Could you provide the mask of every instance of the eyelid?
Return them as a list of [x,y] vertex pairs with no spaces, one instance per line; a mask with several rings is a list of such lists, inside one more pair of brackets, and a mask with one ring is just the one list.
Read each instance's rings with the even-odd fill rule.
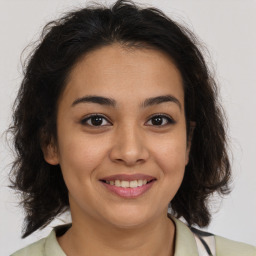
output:
[[87,124],[86,122],[92,118],[96,116],[103,118],[110,124],[112,125],[111,121],[109,121],[109,119],[106,115],[99,113],[92,113],[94,114],[89,114],[83,117],[81,121],[79,122],[83,125],[86,125],[90,127],[94,127],[99,128],[99,127],[110,126],[108,125],[103,125],[95,126]]
[[[98,128],[106,126],[113,125],[112,123],[106,115],[99,113],[92,113],[94,114],[89,114],[83,117],[81,121],[79,122],[83,125],[86,125],[90,127]],[[168,124],[160,125],[147,125],[149,126],[155,126],[162,127],[168,125],[175,124],[176,122],[170,115],[162,113],[154,113],[156,114],[152,114],[148,119],[145,124],[146,126],[151,119],[155,117],[159,117],[166,118],[168,122],[166,123]],[[91,125],[87,123],[86,122],[92,118],[96,116],[98,116],[106,120],[109,124],[107,125],[101,125],[97,126]]]
[[167,119],[168,121],[168,123],[164,125],[150,125],[148,126],[162,127],[168,125],[175,124],[176,122],[170,115],[162,113],[156,113],[152,115],[151,115],[147,121],[146,123],[148,123],[152,118],[157,117],[159,116]]

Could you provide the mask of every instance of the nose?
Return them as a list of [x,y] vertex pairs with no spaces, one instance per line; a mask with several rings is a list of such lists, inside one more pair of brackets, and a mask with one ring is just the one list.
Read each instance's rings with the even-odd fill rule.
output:
[[143,136],[142,132],[139,131],[139,128],[128,126],[130,127],[120,127],[116,133],[115,132],[115,137],[113,142],[113,146],[111,150],[110,155],[111,160],[117,163],[121,163],[127,166],[132,166],[140,164],[144,162],[148,159],[149,155],[149,152],[146,145],[146,141],[145,136]]

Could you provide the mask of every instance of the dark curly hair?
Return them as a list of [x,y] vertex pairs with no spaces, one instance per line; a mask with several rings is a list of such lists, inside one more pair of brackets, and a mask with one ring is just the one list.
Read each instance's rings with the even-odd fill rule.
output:
[[69,209],[68,191],[63,179],[60,167],[48,164],[43,157],[42,146],[56,140],[56,111],[58,99],[64,88],[70,73],[75,64],[87,53],[95,49],[112,44],[116,42],[127,48],[145,48],[149,47],[160,50],[170,57],[177,67],[182,75],[185,97],[185,111],[187,127],[187,134],[189,134],[191,121],[196,123],[190,155],[190,161],[186,167],[184,179],[176,195],[170,203],[170,208],[175,216],[179,217],[183,216],[189,225],[197,225],[201,227],[208,225],[211,218],[209,207],[209,196],[216,192],[224,194],[229,192],[229,182],[231,174],[230,165],[227,149],[227,140],[224,113],[217,100],[218,94],[216,85],[200,51],[197,39],[190,31],[172,20],[159,10],[155,8],[142,8],[131,1],[119,0],[109,8],[102,6],[94,5],[68,13],[60,19],[48,23],[44,28],[41,38],[24,65],[24,77],[14,105],[13,123],[10,128],[14,138],[14,144],[17,155],[10,174],[13,189],[21,193],[23,206],[26,214],[23,233],[23,238],[29,235],[36,230],[45,227],[58,215]]

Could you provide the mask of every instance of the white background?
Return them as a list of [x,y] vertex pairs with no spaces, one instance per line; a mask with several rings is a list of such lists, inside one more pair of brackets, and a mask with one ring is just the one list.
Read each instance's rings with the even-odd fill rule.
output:
[[[185,22],[201,39],[208,48],[220,87],[222,102],[226,110],[229,121],[229,133],[233,155],[232,165],[233,169],[233,192],[220,203],[215,199],[213,206],[214,213],[212,222],[208,229],[212,232],[232,239],[256,245],[256,134],[256,100],[256,1],[240,0],[162,0],[155,1],[141,0],[137,2],[151,4],[163,10],[168,15],[181,22]],[[86,1],[64,0],[0,0],[0,124],[0,229],[0,255],[6,255],[47,234],[50,228],[42,232],[38,232],[23,241],[20,237],[23,216],[21,210],[16,207],[18,201],[13,192],[8,189],[8,173],[12,159],[12,155],[9,149],[3,133],[7,128],[11,120],[11,108],[22,77],[20,58],[22,50],[32,41],[37,39],[43,26],[46,22],[59,17],[60,13],[74,7],[82,6]]]

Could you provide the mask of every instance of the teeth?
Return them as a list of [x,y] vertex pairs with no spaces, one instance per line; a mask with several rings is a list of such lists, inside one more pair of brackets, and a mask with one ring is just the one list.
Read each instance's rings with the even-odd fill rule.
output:
[[115,182],[115,186],[120,187],[121,185],[121,184],[120,180],[116,180]]
[[129,181],[121,181],[121,187],[127,188],[128,186],[129,188],[130,183],[129,185]]
[[142,186],[143,184],[143,180],[138,180],[137,183],[138,186]]
[[130,181],[130,184],[129,184],[131,188],[134,188],[138,186],[138,181],[136,180],[132,181]]
[[118,180],[108,181],[105,182],[108,184],[113,185],[118,187],[129,188],[134,188],[139,187],[143,185],[146,185],[148,183],[146,179],[144,180],[139,180],[127,181],[121,180],[123,181]]

